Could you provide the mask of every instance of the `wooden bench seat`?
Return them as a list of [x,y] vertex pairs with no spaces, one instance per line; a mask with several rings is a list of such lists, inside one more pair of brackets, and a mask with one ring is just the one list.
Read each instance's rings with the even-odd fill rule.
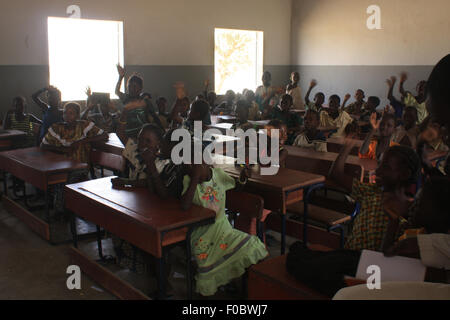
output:
[[[325,224],[328,228],[339,225],[351,220],[351,216],[346,214],[313,205],[309,204],[308,207],[308,219],[309,219]],[[303,216],[304,212],[304,203],[296,203],[288,206],[287,209],[288,211],[297,215]]]
[[282,255],[277,257],[266,260],[253,266],[249,269],[248,280],[248,300],[323,300],[330,298],[310,288],[298,281],[295,277],[288,273],[286,266],[286,255]]

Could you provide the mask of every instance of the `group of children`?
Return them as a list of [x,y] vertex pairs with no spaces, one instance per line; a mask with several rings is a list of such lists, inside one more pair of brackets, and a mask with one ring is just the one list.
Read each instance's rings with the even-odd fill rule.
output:
[[[125,107],[120,112],[108,98],[100,99],[88,89],[86,108],[82,113],[79,103],[68,102],[61,111],[61,94],[57,88],[47,87],[33,94],[33,100],[43,111],[42,121],[25,112],[26,100],[20,96],[13,100],[13,109],[5,116],[4,127],[26,131],[27,137],[19,147],[33,146],[38,143],[46,149],[62,153],[75,160],[89,162],[90,142],[107,140],[107,133],[116,132],[125,147],[123,155],[127,162],[127,169],[123,176],[112,180],[115,188],[144,187],[164,198],[173,197],[180,199],[183,210],[195,204],[216,211],[215,224],[195,229],[191,239],[192,251],[197,265],[196,290],[203,295],[213,295],[219,287],[242,275],[248,267],[267,257],[268,252],[264,244],[255,236],[234,229],[225,215],[226,191],[244,186],[251,174],[247,166],[243,166],[238,179],[233,179],[221,169],[205,164],[175,164],[171,158],[171,150],[177,142],[171,140],[173,129],[184,128],[192,132],[195,121],[201,121],[204,130],[211,122],[211,114],[234,114],[237,118],[233,128],[249,129],[254,127],[248,120],[270,120],[265,128],[270,136],[271,129],[280,129],[280,167],[284,166],[287,155],[284,144],[327,152],[327,136],[344,137],[346,142],[332,167],[329,177],[351,192],[352,199],[361,205],[346,243],[345,249],[359,252],[363,249],[382,250],[388,254],[404,254],[400,235],[415,227],[429,233],[438,232],[447,233],[450,227],[448,201],[437,197],[429,188],[433,188],[432,179],[448,191],[448,178],[435,178],[430,175],[448,175],[448,165],[444,165],[442,171],[436,171],[427,162],[425,149],[448,150],[448,117],[446,125],[437,115],[445,111],[431,111],[450,106],[440,85],[443,70],[449,71],[449,55],[435,69],[436,79],[430,77],[430,82],[419,82],[416,96],[404,90],[403,85],[407,78],[406,73],[400,76],[400,92],[403,96],[399,101],[392,95],[396,77],[388,79],[388,95],[393,111],[387,107],[381,114],[376,110],[381,99],[371,96],[365,101],[365,92],[359,88],[355,94],[355,102],[345,106],[351,95],[346,95],[342,104],[339,96],[334,94],[329,97],[328,106],[324,106],[325,94],[317,92],[312,102],[309,97],[317,82],[312,80],[303,101],[299,85],[300,75],[294,71],[285,90],[271,86],[271,73],[264,72],[261,86],[254,91],[246,89],[239,95],[229,90],[220,104],[216,104],[217,96],[213,91],[208,91],[209,82],[205,81],[205,89],[191,104],[182,84],[176,86],[176,100],[170,113],[167,113],[168,100],[162,96],[157,99],[155,108],[150,94],[143,92],[143,79],[135,74],[128,78],[126,94],[119,90],[126,73],[125,69],[117,65],[119,77],[115,92]],[[344,164],[357,139],[366,134],[359,152],[359,157],[378,160],[379,166],[371,182],[366,184],[343,173]],[[145,263],[147,255],[119,238],[112,238],[117,255],[125,263],[136,265],[136,255]],[[411,214],[412,199],[417,198],[410,186],[418,183],[419,173],[426,173],[426,181],[420,202],[416,203],[419,214]],[[40,123],[39,137],[34,136],[31,122]],[[434,200],[432,211],[423,204]],[[45,102],[39,97],[46,92]],[[427,90],[429,105],[426,106]]]

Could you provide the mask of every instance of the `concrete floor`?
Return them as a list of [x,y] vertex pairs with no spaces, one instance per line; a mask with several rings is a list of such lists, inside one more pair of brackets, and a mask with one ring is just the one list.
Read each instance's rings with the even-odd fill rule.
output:
[[[103,289],[86,275],[82,274],[80,290],[69,290],[66,285],[67,277],[66,270],[70,264],[68,252],[71,244],[51,245],[36,234],[14,215],[7,212],[0,203],[0,299],[38,299],[51,300],[55,299],[64,300],[103,300],[116,299],[116,297]],[[171,273],[169,277],[169,282],[172,288],[172,294],[171,299],[186,299],[186,284],[184,276],[185,271],[184,262],[184,251],[178,247],[174,247],[170,252]],[[137,274],[126,269],[121,269],[114,263],[103,264],[108,269],[146,294],[156,291],[156,280],[151,277]],[[79,246],[81,250],[93,260],[98,260],[97,244],[94,238],[81,241]],[[213,299],[240,299],[240,292],[231,293],[221,289],[213,297],[205,297],[194,295],[194,299],[208,300]],[[274,237],[269,243],[269,252],[272,257],[280,254],[279,234],[275,232],[268,232]],[[103,239],[103,255],[114,255],[111,238]],[[241,281],[235,280],[237,287],[241,290]],[[296,240],[287,237],[287,245]]]

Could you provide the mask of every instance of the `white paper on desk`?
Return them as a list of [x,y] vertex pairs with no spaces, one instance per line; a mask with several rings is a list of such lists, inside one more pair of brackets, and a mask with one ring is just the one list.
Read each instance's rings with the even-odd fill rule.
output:
[[369,250],[363,250],[360,259],[356,275],[357,279],[367,280],[371,273],[367,273],[367,268],[372,265],[379,266],[381,274],[381,282],[392,281],[424,281],[425,278],[426,268],[420,261],[422,260],[398,256],[390,257],[385,257],[383,253]]

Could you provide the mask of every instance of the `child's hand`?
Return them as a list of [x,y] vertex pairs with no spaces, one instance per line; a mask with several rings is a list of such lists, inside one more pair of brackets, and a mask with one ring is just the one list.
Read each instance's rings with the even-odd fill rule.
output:
[[386,80],[387,85],[388,83],[389,88],[393,87],[395,85],[396,81],[397,80],[395,76],[391,76],[390,78]]
[[352,96],[348,93],[347,93],[344,98],[344,101],[348,101],[351,97]]
[[400,75],[400,83],[403,83],[407,80],[408,76],[406,72],[402,72]]
[[314,78],[312,81],[311,79],[310,86],[311,90],[313,88],[317,85],[317,82]]
[[370,117],[370,121],[369,121],[373,129],[376,130],[378,129],[381,121],[381,119],[379,120],[377,120],[377,113],[375,112],[373,112]]
[[208,79],[204,81],[204,87],[207,88],[209,87],[210,81],[209,79]]
[[118,64],[116,65],[119,76],[122,78],[125,76],[125,69]]
[[87,95],[88,99],[91,95],[92,94],[90,86],[87,86],[85,92],[85,94]]

